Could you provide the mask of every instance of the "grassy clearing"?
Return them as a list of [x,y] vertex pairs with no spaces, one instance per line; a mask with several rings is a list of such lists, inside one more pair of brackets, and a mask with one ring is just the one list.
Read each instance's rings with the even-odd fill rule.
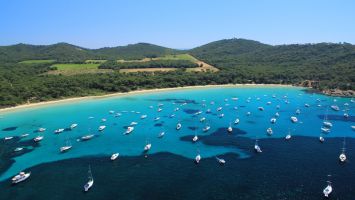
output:
[[27,60],[19,62],[21,64],[39,64],[48,63],[52,63],[56,61],[57,60]]
[[105,62],[108,60],[86,60],[85,63],[90,64],[100,64]]
[[146,62],[154,60],[188,60],[193,62],[197,62],[198,60],[192,56],[188,54],[178,54],[174,55],[167,55],[162,57],[152,58],[146,58],[139,60],[117,60],[117,62]]
[[101,64],[56,64],[51,66],[56,68],[56,70],[49,71],[48,74],[52,74],[56,75],[60,74],[65,75],[87,74],[88,73],[110,73],[114,71],[112,70],[102,69],[98,69],[98,66]]
[[120,69],[119,72],[122,73],[127,73],[142,72],[149,72],[164,71],[173,71],[179,69],[177,68],[137,68],[135,69]]
[[94,69],[98,69],[98,66],[101,64],[56,64],[51,67],[56,67],[58,71],[59,70],[80,70],[78,71],[83,70]]

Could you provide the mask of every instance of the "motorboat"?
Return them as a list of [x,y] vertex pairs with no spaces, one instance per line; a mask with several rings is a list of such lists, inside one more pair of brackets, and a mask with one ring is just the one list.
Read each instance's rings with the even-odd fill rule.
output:
[[7,136],[9,137],[5,137],[4,140],[7,141],[5,140],[9,140],[13,139],[13,136]]
[[298,115],[301,113],[300,109],[297,109],[295,113]]
[[240,121],[239,118],[236,118],[234,122],[234,124],[239,124]]
[[223,108],[222,107],[218,107],[217,110],[217,111],[221,111]]
[[34,138],[35,143],[36,142],[41,142],[39,141],[43,140],[44,136],[38,136]]
[[207,125],[203,128],[203,132],[208,132],[206,131],[210,130],[210,126],[208,125]]
[[271,118],[270,121],[272,124],[276,123],[276,118]]
[[161,131],[158,135],[158,138],[162,138],[165,134],[164,130],[162,133]]
[[206,119],[207,118],[203,117],[200,119],[200,122],[204,122]]
[[18,175],[14,176],[11,180],[12,184],[16,184],[21,182],[24,181],[30,177],[31,173],[32,172],[25,173],[27,172],[20,172]]
[[231,125],[231,123],[227,129],[227,132],[230,133],[232,133],[233,129]]
[[180,130],[182,126],[181,123],[177,123],[176,128],[176,130]]
[[40,128],[39,127],[38,132],[43,132],[47,129],[45,128]]
[[100,126],[99,125],[98,131],[102,131],[107,127],[104,125]]
[[153,144],[149,143],[145,145],[144,150],[146,152],[150,150],[152,145]]
[[218,118],[223,118],[224,116],[223,112],[222,114],[218,115],[220,117]]
[[138,124],[138,122],[132,122],[131,121],[130,126],[134,126]]
[[66,129],[59,128],[61,129],[57,129],[53,132],[57,134],[64,132],[63,131]]
[[192,140],[193,142],[197,142],[198,138],[198,137],[199,136],[195,135]]
[[139,118],[143,119],[147,118],[147,115],[141,115],[141,117]]
[[110,159],[113,161],[117,159],[119,155],[119,153],[116,153],[112,154],[112,155]]
[[30,135],[27,133],[22,134],[20,137],[23,137],[21,138],[26,137]]
[[331,129],[330,128],[323,127],[322,126],[321,131],[325,133],[330,133]]
[[338,106],[336,105],[332,105],[331,108],[335,111],[339,111],[340,110]]
[[224,159],[216,157],[217,162],[222,165],[224,165],[226,162]]
[[325,127],[331,128],[333,126],[331,122],[327,121],[324,121],[323,124]]
[[128,128],[127,126],[127,129],[125,133],[126,134],[130,134],[134,129],[134,127],[133,126],[129,126]]
[[73,129],[77,127],[79,125],[77,124],[72,124],[70,127],[70,129]]
[[25,148],[21,147],[18,147],[14,149],[14,152],[18,152],[23,150]]
[[290,118],[291,122],[295,123],[299,122],[298,121],[297,117],[293,116]]
[[201,155],[199,154],[197,154],[195,158],[196,165],[197,163],[198,165],[201,159]]
[[272,128],[269,128],[266,130],[268,135],[272,135],[273,133],[273,132]]
[[256,153],[262,153],[262,151],[259,145],[258,144],[258,140],[255,141],[254,149]]
[[156,117],[155,116],[154,121],[156,121],[160,120],[160,117]]
[[89,135],[82,136],[81,139],[83,141],[89,140],[93,138],[95,136],[93,134],[89,134]]

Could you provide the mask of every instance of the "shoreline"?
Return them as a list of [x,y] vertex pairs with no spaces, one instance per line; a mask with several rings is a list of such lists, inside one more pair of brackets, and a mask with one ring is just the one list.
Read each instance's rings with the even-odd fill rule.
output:
[[34,108],[49,105],[53,105],[57,104],[74,102],[78,102],[82,100],[89,100],[120,96],[126,96],[138,94],[143,94],[152,92],[156,93],[157,92],[163,92],[179,90],[194,89],[205,89],[222,87],[226,88],[251,87],[303,87],[301,86],[288,85],[276,84],[223,84],[219,85],[209,85],[189,86],[177,87],[167,88],[145,89],[126,92],[119,92],[108,94],[100,95],[77,97],[71,97],[62,99],[46,101],[33,103],[27,103],[10,107],[0,108],[0,114],[12,111],[16,111],[21,109]]

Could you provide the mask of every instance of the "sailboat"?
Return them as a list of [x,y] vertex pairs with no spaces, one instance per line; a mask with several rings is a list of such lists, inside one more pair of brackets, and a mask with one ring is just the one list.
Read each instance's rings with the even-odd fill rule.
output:
[[[332,193],[333,189],[331,183],[331,181],[327,181],[327,185],[324,189],[323,192],[324,196],[328,198],[331,193]],[[330,176],[329,174],[328,176]]]
[[259,145],[258,144],[258,140],[256,139],[254,147],[255,152],[258,153],[262,153],[262,151]]
[[342,150],[341,155],[340,153],[339,158],[340,162],[345,162],[347,158],[346,159],[345,150],[345,138],[344,138]]
[[84,191],[86,192],[93,186],[94,182],[93,175],[92,177],[91,168],[89,164],[88,177],[88,181],[84,186]]
[[67,138],[66,145],[67,146],[60,147],[60,152],[64,153],[65,152],[71,149],[72,147],[72,146],[69,140]]
[[195,163],[198,164],[199,164],[199,163],[201,159],[201,155],[198,153],[195,158]]
[[146,146],[145,144],[144,151],[146,152],[150,150],[152,145],[150,142],[149,144],[146,140]]
[[224,159],[216,157],[217,162],[222,165],[224,165],[226,162]]

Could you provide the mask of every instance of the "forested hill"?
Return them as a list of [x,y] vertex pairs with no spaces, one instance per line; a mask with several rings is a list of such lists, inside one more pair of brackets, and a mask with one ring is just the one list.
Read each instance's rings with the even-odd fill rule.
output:
[[176,50],[146,43],[140,43],[131,45],[114,47],[109,47],[97,49],[88,49],[65,43],[58,43],[51,45],[36,45],[20,44],[8,46],[0,46],[0,62],[17,62],[26,60],[52,59],[61,62],[80,62],[84,61],[88,59],[139,59],[162,56],[180,52]]

